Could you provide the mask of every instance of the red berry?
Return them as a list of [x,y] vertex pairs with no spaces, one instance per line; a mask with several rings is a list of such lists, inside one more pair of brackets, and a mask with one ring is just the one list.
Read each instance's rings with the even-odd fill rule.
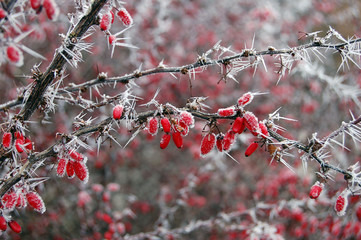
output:
[[260,145],[256,142],[254,142],[250,144],[247,148],[245,152],[245,156],[247,157],[253,154],[258,147]]
[[125,8],[121,8],[118,12],[117,14],[120,19],[125,26],[127,26],[132,25],[133,21],[133,20],[131,16]]
[[246,111],[243,116],[245,120],[245,124],[246,126],[250,131],[255,133],[260,132],[259,127],[258,119],[252,112]]
[[169,119],[167,118],[162,118],[161,120],[161,124],[164,132],[166,133],[170,133],[171,129],[171,125]]
[[148,122],[148,133],[154,136],[155,135],[157,134],[158,130],[158,119],[156,117],[152,117]]
[[193,127],[194,123],[194,118],[192,114],[186,111],[181,111],[179,115],[179,122],[182,122],[188,126]]
[[109,30],[111,26],[111,19],[112,17],[110,13],[109,12],[105,14],[101,17],[100,24],[100,29],[103,31]]
[[0,216],[0,230],[2,231],[6,231],[7,227],[7,223],[4,217],[2,216]]
[[75,150],[71,150],[70,152],[69,150],[69,156],[73,159],[77,161],[82,161],[84,160],[84,156],[80,153],[76,152]]
[[240,134],[244,131],[245,127],[244,118],[238,117],[237,117],[233,124],[232,129],[234,133],[236,133]]
[[7,48],[6,52],[8,60],[13,63],[17,66],[21,66],[23,63],[23,54],[21,50],[17,47],[13,45],[11,45]]
[[42,199],[38,194],[39,193],[34,192],[30,192],[26,194],[26,198],[30,206],[34,208],[37,211],[41,213],[44,213],[46,209],[45,205]]
[[168,145],[170,141],[171,137],[171,135],[169,134],[164,134],[161,139],[160,143],[160,147],[161,149],[165,149]]
[[208,134],[204,136],[201,142],[201,156],[205,156],[206,155],[213,149],[216,143],[216,138],[215,134],[211,133],[208,133]]
[[12,220],[8,223],[8,224],[11,229],[16,233],[20,233],[21,231],[21,227],[16,221]]
[[75,173],[78,178],[85,183],[88,181],[89,175],[87,166],[82,162],[76,161],[73,164]]
[[183,136],[186,136],[189,132],[189,128],[187,124],[182,121],[179,121],[178,126],[177,124],[177,129],[180,133],[181,131],[181,135]]
[[13,191],[11,190],[9,191],[3,195],[2,199],[2,203],[3,205],[6,209],[10,209],[10,210],[14,209],[17,201],[17,194]]
[[112,45],[115,40],[116,40],[116,36],[112,35],[109,35],[108,40],[110,45]]
[[238,99],[238,105],[242,107],[246,106],[248,104],[252,101],[254,96],[251,92],[248,92],[244,94]]
[[16,150],[20,153],[24,152],[23,151],[23,148],[24,140],[23,140],[20,138],[19,138],[15,140],[15,144]]
[[236,136],[234,132],[231,130],[229,130],[225,135],[223,139],[223,151],[229,151],[231,147],[235,141],[235,136]]
[[262,122],[260,122],[259,125],[260,132],[262,137],[265,138],[269,137],[269,133],[267,128],[265,124]]
[[20,139],[24,141],[25,141],[25,139],[24,135],[20,132],[15,132],[14,136],[15,136],[16,139]]
[[309,197],[312,199],[317,199],[322,191],[322,190],[324,186],[324,184],[319,182],[318,180],[311,188],[310,190]]
[[7,15],[7,12],[2,8],[0,8],[0,20],[4,19]]
[[59,9],[55,1],[53,0],[44,0],[43,6],[46,12],[47,17],[51,20],[56,20],[59,14]]
[[66,167],[66,171],[69,178],[73,178],[75,173],[74,170],[74,165],[72,164],[75,164],[71,161],[68,161]]
[[222,152],[223,150],[223,139],[224,137],[222,133],[220,134],[218,134],[217,137],[216,142],[216,146],[219,152]]
[[61,158],[58,163],[57,170],[57,174],[60,178],[61,177],[64,175],[67,163],[67,160],[63,158]]
[[33,145],[30,139],[25,138],[24,146],[27,151],[32,151],[33,149]]
[[37,10],[42,6],[42,4],[43,0],[30,0],[30,4],[32,9]]
[[218,109],[217,114],[222,117],[226,117],[233,116],[237,113],[236,112],[233,106],[232,107],[224,108],[222,108]]
[[337,215],[342,216],[345,214],[348,203],[348,199],[347,198],[348,193],[345,189],[337,198],[335,205],[335,210],[337,213]]
[[21,192],[20,192],[17,197],[16,206],[17,208],[21,208],[26,207],[27,203],[26,199],[23,193]]
[[173,131],[172,138],[173,136],[173,141],[178,148],[182,148],[183,146],[183,139],[181,133],[177,131],[175,131],[174,133]]
[[9,148],[11,144],[12,138],[12,134],[7,132],[6,131],[3,135],[2,143],[5,148]]
[[123,112],[123,108],[124,109],[122,105],[116,105],[113,109],[113,117],[115,120],[119,120],[121,117]]

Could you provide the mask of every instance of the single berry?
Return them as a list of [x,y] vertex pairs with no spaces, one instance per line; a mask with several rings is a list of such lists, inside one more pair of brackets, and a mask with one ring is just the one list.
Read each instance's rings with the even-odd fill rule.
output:
[[100,24],[100,28],[102,31],[106,31],[110,29],[111,25],[111,19],[112,17],[110,13],[109,12],[105,14],[101,17]]
[[7,227],[7,223],[4,217],[4,216],[1,215],[0,218],[0,230],[2,231],[6,231]]
[[347,208],[348,202],[347,196],[348,194],[347,190],[344,190],[337,198],[334,208],[338,216],[343,216],[345,213]]
[[2,8],[0,8],[0,20],[4,19],[7,15],[7,12]]
[[8,132],[6,132],[3,134],[2,143],[5,148],[9,148],[11,144],[12,138],[12,134]]
[[160,143],[160,147],[161,149],[165,149],[168,145],[170,141],[171,137],[171,135],[169,134],[164,134],[161,139]]
[[175,131],[175,133],[174,131],[172,135],[173,139],[174,144],[175,142],[176,147],[181,148],[183,147],[183,139],[181,133],[177,131]]
[[233,124],[232,129],[233,132],[236,133],[240,134],[244,131],[245,127],[244,118],[238,117],[237,117]]
[[253,154],[258,147],[260,145],[256,142],[254,142],[250,144],[247,148],[245,152],[245,156],[247,157]]
[[31,140],[27,138],[25,138],[24,146],[27,151],[32,151],[33,149],[33,145]]
[[47,17],[51,20],[56,20],[59,14],[59,8],[54,0],[44,0],[43,6],[46,12]]
[[20,233],[21,231],[21,227],[16,221],[12,220],[9,222],[8,223],[9,227],[16,233]]
[[77,161],[82,161],[84,160],[84,156],[80,153],[76,152],[75,150],[71,150],[70,152],[69,150],[69,156],[73,159]]
[[263,138],[266,138],[270,136],[268,130],[266,126],[263,122],[259,122],[259,127],[261,135]]
[[223,150],[223,142],[224,136],[221,132],[221,134],[218,134],[217,137],[216,142],[216,146],[219,152],[222,152]]
[[161,119],[161,124],[164,132],[166,133],[170,133],[171,129],[171,125],[169,119],[164,117],[164,118]]
[[152,117],[148,122],[148,133],[152,135],[153,136],[157,134],[158,130],[158,118],[154,117]]
[[236,137],[235,133],[230,129],[225,135],[223,139],[223,151],[229,151],[231,147],[235,141],[235,137]]
[[116,105],[113,109],[113,117],[115,120],[119,120],[121,117],[124,109],[122,105]]
[[41,213],[44,213],[46,209],[45,206],[45,205],[42,199],[39,195],[38,193],[34,192],[30,192],[26,194],[26,198],[30,206],[34,208],[37,211]]
[[215,134],[211,133],[207,133],[203,138],[201,142],[201,156],[204,156],[211,152],[211,151],[214,147],[216,143],[216,138]]
[[7,57],[10,62],[15,64],[17,66],[21,66],[23,63],[23,54],[21,50],[17,47],[13,45],[11,45],[7,47],[6,51]]
[[61,177],[64,175],[67,164],[67,160],[63,158],[61,158],[60,160],[59,158],[57,169],[57,174],[60,178]]
[[78,161],[75,161],[73,164],[75,174],[79,179],[85,183],[89,180],[88,179],[89,175],[87,166],[82,162]]
[[66,171],[69,178],[73,178],[75,173],[74,170],[74,165],[72,164],[75,164],[71,161],[68,161],[66,167]]
[[233,106],[232,107],[224,108],[222,108],[218,109],[217,114],[222,117],[226,117],[233,116],[237,113],[236,112]]
[[311,188],[310,190],[309,197],[312,199],[317,199],[321,193],[323,189],[324,185],[324,184],[319,182],[318,180]]
[[248,92],[244,94],[238,99],[238,105],[242,107],[246,106],[248,104],[252,101],[254,96],[251,92]]
[[15,146],[16,150],[20,153],[24,152],[23,151],[24,140],[23,140],[20,138],[19,138],[15,140]]
[[30,0],[30,4],[32,9],[37,10],[41,8],[43,1],[44,0]]
[[132,25],[133,21],[132,17],[131,16],[128,11],[124,8],[122,8],[118,11],[117,15],[121,21],[125,26],[128,26]]
[[186,111],[181,111],[179,115],[179,122],[182,122],[188,126],[190,126],[192,128],[194,124],[194,118],[192,114]]
[[258,119],[252,112],[246,111],[243,116],[245,120],[245,124],[248,129],[253,133],[257,133],[260,132],[259,127]]

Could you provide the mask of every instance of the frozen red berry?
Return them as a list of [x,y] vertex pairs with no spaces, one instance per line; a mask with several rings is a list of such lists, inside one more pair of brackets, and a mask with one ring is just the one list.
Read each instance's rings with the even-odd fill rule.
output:
[[259,126],[260,132],[262,137],[265,138],[269,137],[269,133],[267,128],[265,124],[263,122],[259,122]]
[[6,231],[7,227],[7,223],[4,217],[2,216],[0,216],[0,230],[2,231]]
[[17,199],[17,195],[15,191],[9,190],[11,191],[9,191],[3,195],[2,200],[1,198],[3,206],[7,209],[9,209],[11,210],[15,208],[16,203]]
[[67,160],[63,158],[59,159],[57,167],[57,174],[60,178],[61,177],[64,175],[67,163]]
[[75,174],[79,179],[85,183],[89,180],[88,179],[89,175],[87,165],[86,167],[85,163],[79,161],[75,161],[73,164]]
[[342,216],[345,214],[348,204],[348,198],[347,200],[348,194],[347,190],[345,190],[337,197],[336,202],[334,208],[337,214],[337,215]]
[[229,151],[231,147],[235,141],[235,137],[236,137],[235,133],[231,130],[229,130],[225,135],[223,139],[223,151]]
[[44,0],[30,0],[30,4],[32,9],[37,10],[41,8],[43,1]]
[[2,143],[5,148],[9,148],[11,144],[12,138],[12,134],[8,132],[6,132],[3,134]]
[[19,138],[15,140],[15,146],[16,150],[20,153],[21,153],[25,150],[23,150],[24,140],[23,140],[20,138]]
[[258,119],[252,112],[246,111],[243,116],[245,120],[245,124],[246,126],[250,131],[255,133],[260,132],[259,127]]
[[188,135],[189,131],[189,126],[185,123],[183,121],[179,121],[177,126],[177,130],[182,133],[180,134],[183,136],[184,136]]
[[2,8],[0,8],[0,20],[4,19],[7,15],[7,12]]
[[124,109],[122,105],[116,105],[113,109],[113,117],[115,120],[119,120],[122,116],[123,111]]
[[201,156],[204,156],[211,152],[211,151],[214,147],[216,143],[216,138],[215,134],[211,133],[207,133],[203,138],[201,142]]
[[109,35],[108,38],[109,45],[112,45],[116,39],[116,36],[112,35]]
[[164,118],[161,119],[161,124],[164,132],[166,133],[170,133],[171,129],[171,125],[169,119],[164,117]]
[[148,133],[154,136],[155,135],[157,134],[158,130],[158,118],[154,117],[152,117],[148,122]]
[[324,185],[324,184],[319,182],[318,180],[311,188],[310,190],[309,197],[312,199],[317,199],[321,193],[323,189]]
[[21,208],[26,207],[27,203],[27,201],[23,193],[21,192],[19,192],[17,196],[16,206],[17,208]]
[[179,121],[182,122],[188,126],[193,127],[194,123],[194,119],[193,115],[189,112],[185,111],[181,111],[179,115]]
[[260,145],[256,142],[254,142],[250,144],[247,148],[245,152],[245,156],[247,157],[253,154],[258,147]]
[[29,192],[26,194],[26,198],[27,200],[29,205],[35,209],[37,211],[41,213],[44,213],[46,209],[43,201],[39,194],[35,192]]
[[216,146],[219,152],[222,152],[223,150],[223,140],[224,136],[221,132],[221,134],[218,134],[217,137],[216,142]]
[[73,178],[75,174],[74,169],[73,161],[68,161],[66,165],[66,171],[69,178]]
[[12,220],[9,222],[8,223],[9,227],[16,233],[21,233],[21,227],[16,221]]
[[238,117],[237,117],[233,124],[232,129],[234,133],[236,133],[240,134],[244,131],[245,127],[244,118]]
[[233,116],[236,114],[236,111],[234,107],[232,106],[233,107],[223,108],[218,109],[217,114],[222,117],[226,117]]
[[168,145],[170,141],[171,137],[171,135],[169,134],[164,134],[161,139],[160,143],[160,147],[161,149],[165,149]]
[[6,50],[7,58],[9,61],[17,66],[21,66],[23,63],[23,55],[22,51],[19,48],[14,45],[9,45]]
[[84,156],[80,153],[79,153],[74,150],[70,150],[69,152],[69,156],[73,159],[77,161],[82,161],[84,160]]
[[43,6],[45,10],[47,17],[51,20],[56,20],[59,14],[59,8],[55,1],[53,0],[44,0]]
[[174,131],[172,135],[173,139],[174,144],[175,142],[176,147],[181,148],[183,147],[183,139],[181,133],[177,131],[175,131],[175,133]]
[[27,138],[25,138],[24,144],[25,150],[30,151],[34,150],[33,149],[33,144],[31,140]]
[[103,15],[102,16],[100,20],[100,25],[99,23],[100,28],[102,31],[106,31],[110,29],[112,20],[112,17],[109,11],[108,13],[107,13]]
[[251,92],[248,92],[244,94],[238,99],[238,105],[242,107],[246,106],[248,104],[252,101],[254,96]]
[[122,8],[118,11],[117,15],[121,21],[125,26],[128,26],[132,25],[133,21],[132,17],[131,16],[128,11],[124,8]]

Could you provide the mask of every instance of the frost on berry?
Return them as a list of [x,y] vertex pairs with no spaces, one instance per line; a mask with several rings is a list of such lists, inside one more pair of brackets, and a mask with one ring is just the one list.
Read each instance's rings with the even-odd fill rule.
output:
[[116,36],[114,35],[109,35],[108,38],[109,45],[112,45],[116,39]]
[[55,1],[53,0],[44,0],[43,6],[45,10],[47,17],[51,20],[56,20],[59,14],[59,8]]
[[147,125],[148,133],[151,134],[153,136],[157,134],[158,130],[158,119],[156,117],[152,117],[148,122],[148,127]]
[[254,96],[253,95],[251,92],[248,92],[244,94],[238,99],[238,105],[242,107],[246,106],[248,104],[252,101]]
[[74,170],[74,166],[72,161],[68,161],[66,165],[66,171],[69,178],[73,178],[75,174]]
[[111,16],[110,12],[109,12],[105,14],[101,17],[99,26],[102,31],[106,31],[110,29],[112,20],[112,16]]
[[132,25],[133,21],[132,17],[131,16],[128,11],[124,8],[122,8],[118,11],[117,15],[121,21],[125,26],[128,26]]
[[269,137],[269,133],[267,128],[265,124],[262,122],[260,122],[259,125],[260,132],[262,137],[265,138]]
[[168,145],[170,141],[171,137],[171,135],[169,134],[164,134],[161,139],[160,143],[160,147],[161,149],[165,149]]
[[254,142],[250,144],[247,148],[245,152],[245,156],[247,157],[253,154],[258,147],[260,145],[256,142]]
[[24,144],[25,150],[30,151],[34,150],[33,149],[33,145],[31,140],[27,138],[25,138],[25,140]]
[[174,133],[173,131],[172,138],[173,136],[173,141],[177,148],[182,148],[183,146],[183,139],[181,133],[177,131],[175,131]]
[[170,133],[171,129],[171,125],[169,119],[164,117],[164,118],[161,119],[161,124],[164,132],[166,133]]
[[236,136],[234,132],[231,130],[229,130],[225,135],[223,139],[223,151],[229,151],[231,147],[235,141],[235,136]]
[[3,134],[2,143],[5,148],[9,148],[11,144],[12,138],[12,134],[8,132],[6,132]]
[[9,45],[6,50],[7,58],[9,61],[19,67],[23,65],[23,54],[21,50],[17,47],[13,45]]
[[87,166],[83,162],[75,161],[73,164],[75,174],[79,179],[85,183],[88,181],[89,175]]
[[1,198],[3,206],[7,209],[12,210],[15,208],[17,199],[17,194],[13,191],[11,190],[9,191],[3,195],[2,200]]
[[32,207],[37,211],[41,213],[44,213],[46,209],[45,205],[42,199],[38,193],[34,192],[28,192],[26,195],[26,197],[28,204]]
[[0,8],[0,20],[4,19],[7,15],[7,12],[2,8]]
[[312,199],[317,199],[321,193],[323,189],[324,185],[324,184],[319,182],[318,180],[311,188],[310,190],[309,197]]
[[245,127],[244,118],[238,117],[237,117],[232,126],[232,131],[235,133],[241,134],[244,131]]
[[7,227],[7,223],[4,217],[4,216],[1,215],[0,218],[0,230],[2,231],[6,231]]
[[113,117],[115,120],[119,120],[121,118],[123,111],[124,107],[123,109],[123,106],[118,104],[119,105],[116,105],[113,109]]
[[192,128],[194,124],[194,118],[192,114],[186,111],[181,111],[179,115],[179,121],[182,122],[188,126]]
[[26,207],[27,203],[27,201],[23,193],[21,192],[19,192],[17,196],[16,207],[18,208],[22,208]]
[[216,138],[215,134],[211,133],[208,133],[208,134],[204,136],[201,142],[201,156],[205,157],[208,153],[212,152],[211,151],[214,147],[216,143]]
[[348,198],[347,200],[348,195],[348,191],[346,190],[345,190],[337,197],[336,202],[334,208],[338,216],[343,216],[345,213],[347,208],[348,202]]
[[67,163],[67,160],[63,158],[59,159],[57,167],[57,174],[60,178],[61,177],[64,175]]
[[179,132],[181,132],[182,137],[183,136],[186,136],[189,132],[189,126],[187,125],[183,121],[179,121],[177,126],[176,127]]
[[12,220],[8,223],[9,226],[12,230],[13,231],[16,233],[21,233],[21,227],[16,221]]
[[226,117],[233,116],[236,114],[236,111],[234,107],[232,106],[233,107],[223,108],[218,109],[217,114],[222,117]]
[[32,9],[37,10],[39,10],[41,8],[43,0],[30,0],[30,4]]
[[253,133],[256,133],[260,131],[259,128],[258,118],[251,112],[247,111],[248,112],[245,112],[243,116],[245,120],[245,124],[248,129]]

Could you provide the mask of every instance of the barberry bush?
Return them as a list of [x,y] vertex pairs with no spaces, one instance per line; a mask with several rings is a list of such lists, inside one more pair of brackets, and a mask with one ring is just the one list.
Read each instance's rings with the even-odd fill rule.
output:
[[183,1],[147,0],[128,1],[110,0],[2,0],[0,4],[0,78],[2,90],[0,94],[1,139],[0,158],[0,234],[3,239],[302,239],[361,239],[361,180],[360,163],[361,121],[361,61],[361,4],[358,0],[242,1],[187,0]]

